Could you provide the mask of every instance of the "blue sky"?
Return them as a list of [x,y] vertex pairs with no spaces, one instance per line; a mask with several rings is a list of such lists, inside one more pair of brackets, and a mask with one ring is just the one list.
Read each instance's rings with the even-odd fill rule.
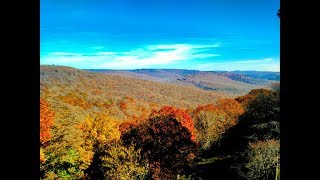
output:
[[40,0],[40,64],[47,64],[64,65],[82,69],[125,69],[158,68],[192,69],[201,70],[245,70],[280,71],[280,22],[276,14],[280,4],[279,0],[144,0],[107,0],[103,1],[93,0]]

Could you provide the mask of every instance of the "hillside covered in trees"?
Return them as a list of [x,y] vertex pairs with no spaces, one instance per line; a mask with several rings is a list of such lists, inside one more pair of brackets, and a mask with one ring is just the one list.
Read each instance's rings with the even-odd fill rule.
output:
[[[280,131],[280,99],[279,84],[273,84],[271,88],[262,88],[254,89],[255,85],[246,87],[248,93],[238,96],[234,93],[211,91],[204,88],[164,81],[154,81],[112,74],[82,70],[61,66],[40,66],[40,173],[42,179],[185,179],[280,179]],[[203,75],[199,81],[203,82],[204,76],[209,80],[205,83],[214,83],[218,77],[226,81],[226,74],[213,76],[211,72],[207,77]],[[182,77],[175,77],[187,82],[192,78],[195,82],[199,73]],[[230,74],[227,81],[233,81]],[[250,80],[248,76],[238,76],[244,77]],[[159,80],[164,78],[159,76]]]
[[126,70],[117,70],[95,69],[88,69],[89,71],[117,75],[158,82],[165,82],[173,84],[184,85],[196,87],[206,90],[210,91],[226,93],[227,94],[234,97],[241,95],[247,94],[251,89],[264,88],[268,88],[271,84],[279,82],[280,78],[280,72],[249,71],[202,71],[195,70],[173,69],[148,69]]

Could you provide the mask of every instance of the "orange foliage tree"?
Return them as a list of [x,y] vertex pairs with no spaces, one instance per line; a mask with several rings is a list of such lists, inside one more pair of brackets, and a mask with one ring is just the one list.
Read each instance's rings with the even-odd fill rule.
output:
[[194,123],[191,116],[184,110],[172,107],[173,106],[164,106],[158,111],[153,110],[151,114],[150,113],[150,117],[165,116],[171,115],[172,116],[178,120],[182,125],[183,126],[187,128],[191,134],[191,138],[194,142],[196,139]]
[[226,112],[227,115],[229,119],[230,125],[230,126],[234,126],[236,124],[239,117],[241,115],[244,113],[244,109],[242,105],[240,103],[233,99],[227,98],[229,99],[222,99],[218,101],[217,100],[216,106]]
[[50,109],[48,104],[45,99],[40,99],[40,143],[43,144],[47,142],[51,139],[51,134],[50,132],[53,125],[54,115],[54,114]]
[[209,105],[199,105],[193,112],[194,115],[196,115],[201,111],[212,111],[217,110],[217,107],[212,104],[207,104]]

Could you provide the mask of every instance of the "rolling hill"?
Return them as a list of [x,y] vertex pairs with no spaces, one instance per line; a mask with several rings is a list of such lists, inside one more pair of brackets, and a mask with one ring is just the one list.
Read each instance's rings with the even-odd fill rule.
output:
[[97,72],[93,72],[62,66],[44,66],[43,64],[40,68],[40,93],[41,97],[47,100],[55,112],[60,112],[61,109],[68,108],[72,111],[77,112],[72,114],[80,114],[84,115],[89,113],[103,111],[108,112],[112,115],[117,116],[117,119],[125,119],[132,116],[138,116],[150,113],[152,109],[158,109],[165,105],[168,105],[183,108],[194,108],[201,104],[208,104],[213,103],[222,98],[231,97],[224,93],[209,91],[195,87],[164,82],[157,82],[111,74],[106,74]]
[[89,69],[89,71],[123,76],[158,82],[165,82],[173,84],[185,85],[197,87],[205,90],[226,93],[233,97],[246,94],[252,89],[261,88],[267,88],[272,84],[270,83],[279,82],[280,78],[280,72],[271,72],[249,71],[234,71],[230,72],[224,71],[200,71],[194,70],[172,69],[148,69],[126,70],[117,70],[95,69]]
[[243,72],[220,72],[171,69],[143,69],[126,71],[124,70],[82,70],[64,66],[54,66],[42,65],[40,68],[40,89],[41,97],[47,99],[55,111],[59,112],[61,108],[68,108],[76,114],[86,114],[96,112],[106,112],[117,117],[117,119],[126,119],[133,116],[139,116],[150,113],[152,109],[158,109],[166,105],[187,109],[194,108],[202,104],[208,104],[213,103],[222,98],[233,98],[248,93],[251,89],[266,88],[272,83],[277,81],[270,80],[278,75],[275,73],[270,73],[246,72],[248,75]]

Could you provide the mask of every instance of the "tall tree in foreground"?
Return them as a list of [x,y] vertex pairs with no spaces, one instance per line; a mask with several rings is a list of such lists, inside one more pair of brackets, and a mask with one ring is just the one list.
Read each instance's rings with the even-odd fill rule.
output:
[[93,118],[88,116],[85,121],[80,127],[84,132],[85,136],[83,137],[86,141],[86,146],[91,148],[94,154],[91,163],[89,167],[86,171],[89,178],[94,179],[135,179],[144,177],[146,173],[146,168],[143,163],[144,162],[140,163],[140,156],[139,151],[136,151],[133,146],[126,147],[121,144],[120,137],[119,125],[118,121],[109,117],[105,114],[101,114]]
[[219,142],[220,137],[231,127],[237,124],[239,116],[243,114],[244,112],[243,106],[238,102],[233,99],[221,99],[215,105],[211,104],[205,106],[201,105],[196,108],[192,114],[195,122],[195,126],[197,130],[197,140],[200,144],[201,148],[205,150],[210,148],[213,143]]
[[210,105],[202,106],[197,107],[193,114],[196,130],[197,128],[197,141],[199,144],[201,148],[205,150],[210,148],[213,143],[217,142],[221,135],[225,130],[225,126],[228,122],[227,121],[227,115],[224,111],[217,107],[211,104]]
[[280,139],[280,93],[277,91],[273,91],[269,90],[262,93],[257,94],[254,99],[251,100],[247,108],[246,112],[241,118],[242,121],[246,121],[249,126],[248,136],[250,141],[264,140],[273,139]]
[[280,96],[279,92],[265,89],[253,89],[246,95],[238,97],[235,100],[239,102],[244,108],[245,112],[239,118],[237,125],[232,127],[226,132],[221,140],[221,146],[215,149],[223,152],[227,152],[242,151],[247,148],[249,142],[258,141],[258,140],[279,139],[280,137]]
[[196,148],[196,143],[192,140],[192,136],[189,130],[176,118],[171,115],[163,116],[158,116],[152,117],[144,124],[142,124],[126,132],[122,136],[123,141],[128,145],[134,144],[137,149],[141,149],[141,153],[142,157],[148,161],[149,165],[149,173],[152,179],[176,179],[178,174],[184,174],[192,162]]

